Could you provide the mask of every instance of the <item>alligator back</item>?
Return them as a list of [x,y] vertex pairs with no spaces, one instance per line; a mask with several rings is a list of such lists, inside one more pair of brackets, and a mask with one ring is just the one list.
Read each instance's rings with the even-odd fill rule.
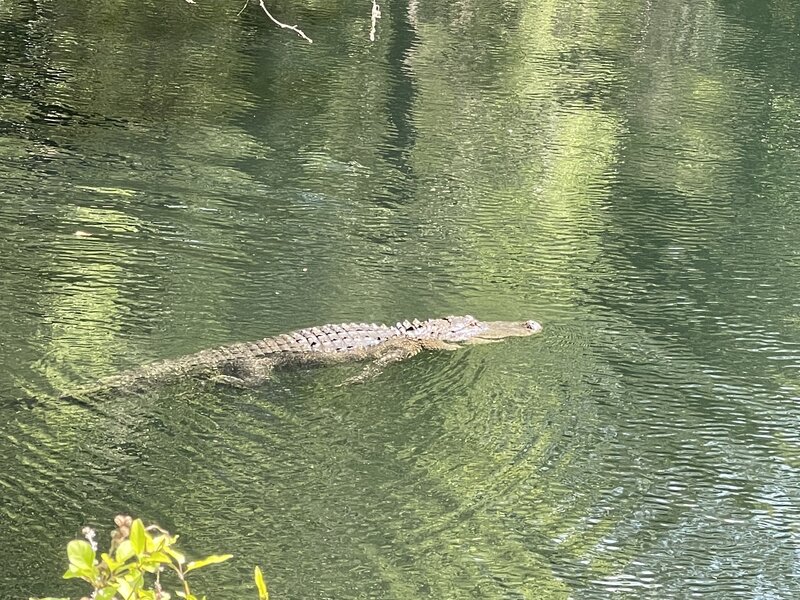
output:
[[397,338],[451,342],[464,341],[486,329],[485,324],[470,316],[457,317],[452,316],[443,318],[399,322],[392,326],[372,323],[353,323],[331,324],[302,329],[252,342],[238,343],[210,350],[224,358],[260,358],[279,353],[338,353],[371,348]]

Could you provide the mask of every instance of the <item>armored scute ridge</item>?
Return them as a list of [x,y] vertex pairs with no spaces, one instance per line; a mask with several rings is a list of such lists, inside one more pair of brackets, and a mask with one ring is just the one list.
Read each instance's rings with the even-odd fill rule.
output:
[[487,343],[510,337],[534,335],[543,329],[537,321],[513,322],[482,322],[470,316],[451,316],[445,318],[399,322],[392,326],[381,324],[353,323],[333,324],[307,328],[251,342],[233,344],[202,351],[194,354],[155,363],[105,379],[81,394],[99,393],[143,389],[152,384],[164,383],[186,377],[194,377],[237,386],[252,386],[264,382],[274,368],[295,365],[332,364],[350,361],[372,361],[357,381],[377,372],[385,365],[414,355],[423,350],[455,350],[466,344]]

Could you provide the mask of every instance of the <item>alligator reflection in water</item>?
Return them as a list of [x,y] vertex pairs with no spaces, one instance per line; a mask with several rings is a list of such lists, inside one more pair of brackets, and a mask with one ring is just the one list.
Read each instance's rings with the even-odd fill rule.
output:
[[361,380],[376,373],[386,365],[412,356],[424,350],[455,350],[467,344],[489,343],[509,337],[529,336],[541,332],[543,326],[532,320],[522,322],[480,321],[468,315],[424,320],[403,321],[391,326],[380,324],[354,323],[334,324],[308,328],[255,341],[222,346],[174,359],[164,360],[104,379],[94,386],[74,394],[64,394],[61,398],[76,400],[81,396],[101,393],[134,391],[190,377],[243,387],[252,387],[265,382],[274,368],[295,365],[320,365],[362,361],[372,361],[355,380]]

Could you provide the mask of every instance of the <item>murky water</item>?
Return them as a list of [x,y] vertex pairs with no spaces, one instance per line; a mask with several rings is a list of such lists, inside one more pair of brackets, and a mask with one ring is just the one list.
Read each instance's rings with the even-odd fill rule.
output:
[[[0,5],[0,352],[4,368],[0,376],[0,597],[81,594],[61,579],[65,544],[87,523],[107,531],[115,513],[126,511],[179,532],[189,553],[233,552],[238,560],[202,578],[203,589],[218,598],[255,597],[250,581],[253,563],[263,566],[275,598],[569,598],[641,597],[792,598],[800,595],[800,128],[800,78],[794,64],[800,36],[795,6],[778,2],[539,2],[386,3],[375,44],[368,43],[369,6],[283,4],[274,10],[315,39],[311,46],[271,26],[255,7],[175,3],[35,2]],[[538,319],[546,326],[542,336],[409,359],[360,385],[341,385],[358,366],[286,371],[259,390],[226,390],[190,382],[79,406],[55,400],[53,394],[148,361],[315,324],[470,313],[485,319]],[[18,398],[32,394],[42,399],[32,408]]]

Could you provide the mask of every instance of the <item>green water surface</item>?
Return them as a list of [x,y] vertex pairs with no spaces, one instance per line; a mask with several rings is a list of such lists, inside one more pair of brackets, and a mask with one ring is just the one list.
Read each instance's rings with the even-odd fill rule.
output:
[[[277,17],[303,28],[313,45],[271,24],[255,4],[221,1],[0,0],[0,599],[86,593],[77,583],[61,581],[65,545],[88,523],[106,537],[114,515],[125,511],[178,532],[189,555],[232,552],[236,561],[210,569],[196,584],[215,599],[255,598],[251,567],[261,564],[276,599],[798,598],[800,590],[800,5],[789,0],[508,0],[384,0],[376,42],[369,43],[370,3],[291,1],[269,3]],[[543,335],[449,353],[420,354],[359,385],[341,385],[358,366],[282,372],[259,390],[230,390],[189,382],[79,405],[56,400],[54,394],[152,360],[333,321],[395,321],[451,314],[542,321]]]

